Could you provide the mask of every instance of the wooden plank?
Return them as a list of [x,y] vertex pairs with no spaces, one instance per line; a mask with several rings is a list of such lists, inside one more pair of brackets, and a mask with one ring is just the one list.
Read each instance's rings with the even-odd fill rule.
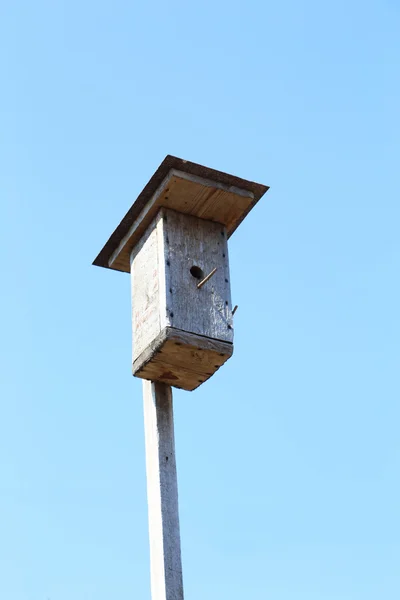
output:
[[151,573],[151,588],[152,600],[184,600],[183,585],[178,504],[178,493],[175,450],[172,393],[171,388],[165,384],[143,381],[144,421],[145,427],[146,464]]
[[166,230],[166,224],[164,217],[164,210],[160,209],[157,216],[158,221],[157,225],[158,237],[158,260],[160,267],[159,271],[160,275],[160,289],[162,289],[162,293],[160,296],[160,305],[159,309],[160,317],[160,331],[171,324],[171,319],[170,315],[171,311],[170,306],[170,302],[172,294],[172,290],[170,282],[170,270],[166,260],[166,244],[168,247],[169,239]]
[[[233,342],[233,332],[229,275],[227,235],[225,228],[219,224],[175,211],[162,209],[164,244],[164,260],[168,277],[167,310],[170,325],[178,329],[227,342]],[[199,289],[196,284],[214,269],[217,269],[212,278]],[[194,267],[199,274],[197,278],[190,272]]]
[[153,360],[145,365],[142,370],[138,371],[135,376],[147,380],[156,381],[181,389],[188,391],[192,391],[201,385],[207,378],[182,368],[153,359]]
[[244,217],[254,204],[254,196],[253,192],[213,181],[172,169],[135,220],[110,257],[108,263],[110,268],[129,272],[129,256],[132,250],[161,207],[165,207],[170,209],[225,225],[228,239]]
[[200,336],[181,331],[167,326],[147,349],[137,358],[132,367],[132,372],[136,377],[158,381],[162,381],[176,387],[190,391],[194,390],[211,377],[233,354],[233,344]]
[[233,344],[229,343],[212,340],[198,336],[194,336],[185,332],[180,331],[173,328],[169,328],[168,335],[166,342],[158,354],[157,359],[189,370],[192,372],[203,376],[208,375],[210,376],[232,356],[233,352]]
[[[160,287],[160,268],[158,262],[159,253],[157,231],[157,219],[152,223],[132,254],[131,259],[132,332],[133,352],[133,361],[137,358],[160,332],[160,301],[165,295],[165,290]],[[162,263],[161,271],[165,268]]]
[[[229,237],[262,196],[268,191],[269,187],[261,184],[250,181],[185,160],[173,156],[167,155],[159,167],[153,175],[108,240],[94,261],[93,265],[129,272],[128,261],[124,259],[119,260],[118,255],[127,243],[127,256],[136,242],[130,242],[131,233],[137,229],[143,232],[147,227],[152,217],[147,215],[146,205],[152,205],[157,194],[165,190],[166,179],[175,174],[182,178],[190,178],[195,183],[202,183],[202,185],[226,190],[236,194],[252,194],[252,200],[232,226],[227,226]],[[143,219],[148,219],[147,224],[143,223]]]
[[[126,270],[126,253],[130,254],[155,217],[160,208],[160,203],[159,199],[160,195],[164,193],[172,176],[171,171],[163,180],[160,185],[153,195],[148,204],[145,205],[136,218],[109,258],[108,263],[110,267],[119,270]],[[149,210],[150,205],[154,206],[155,210]]]

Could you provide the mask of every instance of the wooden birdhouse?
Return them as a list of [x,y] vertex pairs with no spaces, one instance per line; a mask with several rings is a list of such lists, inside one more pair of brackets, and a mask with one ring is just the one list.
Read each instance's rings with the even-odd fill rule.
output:
[[133,346],[132,370],[135,376],[192,391],[215,373],[233,353],[233,324],[227,240],[263,194],[268,190],[267,186],[251,182],[186,161],[168,155],[141,193],[93,263],[95,265],[131,273]]

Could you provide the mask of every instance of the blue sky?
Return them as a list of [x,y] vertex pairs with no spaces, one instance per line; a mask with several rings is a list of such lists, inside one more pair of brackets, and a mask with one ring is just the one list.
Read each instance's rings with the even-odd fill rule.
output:
[[398,182],[400,118],[400,8],[394,0],[318,2],[225,2],[18,1],[0,6],[0,165],[1,320],[0,511],[0,596],[8,600],[69,600],[150,599],[150,592],[141,381],[131,378],[130,276],[90,266],[93,259],[165,155],[172,154],[272,186],[230,241],[232,296],[236,305],[234,357],[206,384],[193,393],[174,393],[185,594],[189,600],[258,598],[268,600],[390,600],[400,598],[399,285],[400,260]]

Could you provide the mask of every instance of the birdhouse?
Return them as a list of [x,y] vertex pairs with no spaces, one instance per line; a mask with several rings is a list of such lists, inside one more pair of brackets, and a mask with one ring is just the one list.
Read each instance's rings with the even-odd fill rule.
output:
[[267,186],[251,182],[186,161],[168,155],[145,187],[97,257],[93,264],[131,274],[132,298],[132,332],[133,344],[132,371],[135,376],[192,391],[208,379],[229,359],[233,352],[233,312],[231,298],[227,240],[263,194],[268,190]]

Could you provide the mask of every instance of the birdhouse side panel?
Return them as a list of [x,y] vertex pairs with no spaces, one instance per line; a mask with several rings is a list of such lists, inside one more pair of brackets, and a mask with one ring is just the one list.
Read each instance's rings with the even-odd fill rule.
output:
[[[227,239],[226,229],[223,225],[163,208],[162,212],[166,285],[166,318],[161,327],[170,326],[191,333],[227,342],[233,343],[233,331]],[[217,269],[210,279],[199,288],[198,286],[205,277],[215,269]]]
[[158,219],[155,219],[148,229],[138,245],[134,249],[131,256],[132,315],[132,327],[133,361],[143,352],[160,332],[160,275],[158,233],[157,225]]

